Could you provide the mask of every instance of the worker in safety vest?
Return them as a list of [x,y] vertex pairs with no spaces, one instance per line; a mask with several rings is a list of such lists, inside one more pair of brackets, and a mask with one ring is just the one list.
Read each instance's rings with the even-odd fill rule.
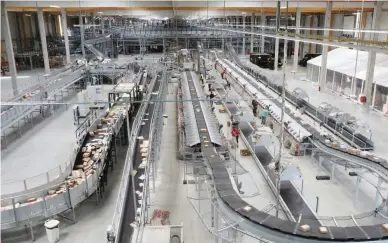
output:
[[269,106],[268,106],[262,110],[261,116],[262,124],[265,125],[267,116],[268,116],[269,110]]

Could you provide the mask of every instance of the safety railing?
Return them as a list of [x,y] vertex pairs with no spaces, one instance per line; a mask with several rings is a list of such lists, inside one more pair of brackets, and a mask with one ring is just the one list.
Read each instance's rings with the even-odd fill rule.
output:
[[[128,131],[132,131],[129,138],[129,144],[126,155],[125,162],[121,179],[119,193],[117,198],[115,210],[113,216],[111,225],[114,236],[118,239],[123,216],[124,207],[128,196],[126,192],[129,185],[130,175],[133,169],[132,166],[132,160],[136,143],[137,135],[140,130],[139,129],[141,125],[146,109],[147,109],[148,103],[142,103],[134,122],[132,129],[128,129]],[[149,90],[152,90],[154,85],[155,85],[156,75],[152,81]],[[144,100],[149,100],[151,96],[151,92],[148,93]],[[126,125],[129,126],[129,123]]]
[[[82,180],[77,182],[75,185],[63,180],[65,178],[59,178],[58,182],[51,184],[44,188],[39,188],[17,195],[6,196],[2,195],[1,204],[1,210],[2,214],[1,221],[1,225],[2,229],[11,228],[24,225],[32,227],[39,220],[50,217],[63,212],[69,209],[74,209],[74,207],[96,191],[98,187],[98,176],[103,172],[105,163],[97,163],[95,169],[95,173],[89,174],[82,172],[81,176]],[[70,163],[66,166],[72,170],[72,161],[76,160],[75,159],[69,159]],[[106,157],[105,151],[101,156],[102,159]],[[112,137],[111,135],[107,141],[111,141]],[[73,210],[73,220],[75,220],[75,215]]]
[[63,174],[64,175],[68,175],[73,168],[73,164],[75,160],[78,153],[79,147],[78,145],[75,145],[70,156],[62,163],[54,168],[48,171],[32,177],[27,178],[22,180],[14,181],[2,181],[1,190],[2,195],[13,194],[19,194],[24,193],[33,189],[38,188],[57,181],[64,178]]
[[45,78],[37,87],[21,97],[14,101],[20,101],[21,105],[14,106],[2,108],[1,117],[1,126],[3,130],[10,124],[20,117],[24,116],[37,108],[36,106],[26,105],[22,105],[25,102],[34,102],[46,100],[56,99],[56,94],[61,91],[69,85],[70,85],[75,81],[82,76],[82,70],[80,69],[74,70],[76,71],[70,70],[58,76],[50,77]]
[[[149,135],[150,146],[148,150],[149,151],[147,160],[148,162],[145,173],[146,178],[144,184],[143,195],[141,206],[141,211],[139,217],[139,229],[136,231],[135,240],[134,242],[140,242],[143,234],[145,225],[147,222],[148,216],[149,200],[148,196],[150,192],[150,176],[152,173],[153,181],[155,182],[156,172],[156,160],[158,156],[160,148],[160,144],[158,144],[158,140],[156,138],[161,136],[162,128],[162,115],[164,103],[162,102],[156,102],[152,119],[150,127],[150,137]],[[161,88],[158,95],[157,100],[164,100],[164,96],[166,83],[166,72],[164,72],[160,86]],[[155,183],[154,182],[153,188],[155,189]],[[151,173],[151,167],[153,171]]]

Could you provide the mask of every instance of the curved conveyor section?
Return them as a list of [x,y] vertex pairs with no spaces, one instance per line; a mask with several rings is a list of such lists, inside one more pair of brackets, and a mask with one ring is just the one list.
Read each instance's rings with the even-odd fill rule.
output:
[[[363,135],[356,132],[354,128],[345,125],[341,122],[336,120],[336,118],[330,116],[317,108],[304,99],[300,99],[290,92],[286,90],[285,93],[287,100],[294,105],[304,107],[305,113],[309,115],[310,117],[323,124],[326,128],[340,137],[350,145],[360,149],[361,150],[370,151],[374,149],[374,145],[372,141]],[[255,79],[252,75],[257,77],[257,80],[268,87],[272,91],[280,95],[282,90],[282,86],[280,85],[273,84],[269,86],[270,84],[266,77],[245,65],[245,69],[251,70],[252,74],[248,73],[242,70],[238,70],[240,74],[251,80]],[[234,64],[227,60],[223,60],[231,67],[234,67],[234,70],[236,70],[235,64]],[[244,67],[242,64],[240,67]]]
[[[300,230],[300,223],[283,220],[258,210],[244,201],[234,190],[224,163],[218,155],[214,147],[209,143],[207,139],[210,135],[207,130],[205,118],[201,110],[196,110],[195,115],[201,142],[204,161],[211,170],[215,188],[217,192],[219,204],[222,211],[232,218],[236,218],[240,217],[244,220],[239,221],[239,227],[250,232],[255,235],[277,242],[314,242],[318,241],[325,242],[351,242],[356,241],[360,242],[384,240],[388,239],[388,232],[383,229],[382,225],[345,227],[326,227],[328,233],[320,233],[319,226],[312,225],[310,230],[306,232]],[[200,107],[192,76],[190,72],[186,69],[186,73],[193,100],[192,103],[194,107]]]
[[[313,127],[301,124],[290,116],[286,115],[285,120],[293,121],[290,124],[294,125],[294,131],[301,131],[302,128],[307,137],[308,133],[309,134],[310,141],[317,147],[326,150],[322,152],[324,152],[332,154],[340,158],[359,164],[376,172],[384,178],[388,178],[388,164],[387,160],[372,155],[368,156],[362,156],[355,150],[347,148],[343,148],[332,146],[332,144],[324,141],[325,140],[315,128]],[[226,65],[224,61],[219,60],[218,63],[227,71],[229,76],[235,80],[241,85],[245,87],[245,90],[253,96],[257,97],[260,93],[258,88],[254,87],[250,82],[247,82],[243,76],[239,75],[236,69],[233,65]],[[271,101],[271,107],[270,111],[272,116],[276,116],[277,112],[273,108],[278,108],[279,104],[276,100],[272,103]],[[265,95],[259,98],[267,98]],[[289,113],[288,109],[286,107],[286,113]],[[286,130],[290,130],[290,125],[286,129]],[[289,102],[293,105],[296,103]],[[314,117],[313,117],[313,119],[319,119]],[[229,68],[224,68],[227,66]],[[254,80],[249,80],[252,82]],[[292,133],[291,131],[288,132]]]

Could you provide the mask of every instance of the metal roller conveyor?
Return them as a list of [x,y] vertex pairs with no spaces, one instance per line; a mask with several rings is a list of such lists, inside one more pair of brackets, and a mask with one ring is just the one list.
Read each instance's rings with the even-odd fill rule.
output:
[[[193,105],[189,102],[183,102],[183,111],[185,123],[185,131],[186,137],[185,141],[187,146],[191,147],[195,145],[200,144],[200,138],[199,136],[197,124],[195,120],[195,113]],[[182,78],[182,95],[184,100],[191,100],[192,98],[190,93],[190,89],[188,85],[186,73],[183,73]]]

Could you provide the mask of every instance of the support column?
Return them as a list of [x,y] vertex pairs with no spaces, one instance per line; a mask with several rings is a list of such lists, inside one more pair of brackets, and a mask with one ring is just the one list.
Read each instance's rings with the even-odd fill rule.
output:
[[14,96],[18,95],[19,92],[17,84],[17,78],[16,67],[13,49],[12,43],[12,39],[9,26],[9,21],[7,12],[4,1],[2,1],[1,4],[2,25],[1,32],[2,36],[5,40],[5,43],[7,58],[9,70],[11,77],[11,81],[13,93]]
[[[319,82],[319,89],[324,89],[326,85],[327,64],[328,49],[328,45],[322,45],[322,55],[321,68]],[[333,2],[327,2],[326,10],[325,14],[325,18],[324,27],[325,28],[324,33],[324,37],[328,37],[330,32],[328,29],[330,28],[331,20],[331,15]]]
[[108,19],[109,23],[109,28],[111,31],[112,25],[111,24],[112,20],[110,16]]
[[[265,32],[265,28],[264,27],[266,24],[266,17],[265,13],[262,13],[261,18],[262,34],[266,33]],[[261,53],[265,53],[265,37],[263,34],[261,37],[261,46],[260,51]]]
[[65,44],[66,58],[66,62],[67,64],[71,63],[70,57],[69,42],[68,34],[67,29],[67,16],[66,11],[65,9],[61,9],[62,21],[62,26],[64,38]]
[[104,37],[104,18],[101,14],[100,18],[101,16],[100,20],[101,32]]
[[[279,38],[276,38],[275,41],[275,54],[274,67],[274,71],[277,71],[278,66],[279,50]],[[276,17],[276,34],[280,29],[280,20],[281,14],[280,5],[280,1],[277,2]]]
[[[299,40],[295,41],[294,54],[293,71],[295,73],[297,72],[299,57]],[[301,9],[302,8],[298,7],[296,13],[296,35],[300,34],[300,29],[299,29],[301,25]]]
[[[243,36],[242,49],[242,55],[245,55],[246,51],[245,53],[245,48],[246,36],[244,32]],[[243,31],[245,31],[246,17],[245,13],[242,17],[243,21]]]
[[[255,20],[254,22],[255,18],[255,14],[253,13],[252,12],[251,21],[251,31],[252,33],[254,32]],[[250,43],[250,52],[253,53],[254,41],[254,36],[255,35],[251,34]]]
[[274,67],[274,71],[277,71],[278,66],[279,52],[279,38],[276,38],[275,41],[275,54]]
[[[374,51],[369,51],[368,56],[367,67],[365,83],[364,93],[366,96],[366,100],[365,105],[368,110],[371,105],[373,107],[374,102],[372,99],[372,91],[373,83],[374,71],[376,59],[376,52]],[[374,11],[372,24],[371,29],[373,30],[378,29],[380,28],[380,24],[382,9],[383,2],[374,2]],[[378,39],[378,34],[376,33],[371,33],[371,40],[373,41],[377,41]]]
[[91,19],[92,29],[93,37],[96,37],[95,24],[95,18],[96,16],[94,12],[92,12],[91,15]]
[[165,38],[163,38],[163,53],[165,56],[166,52],[166,47],[165,42]]
[[85,38],[84,37],[84,33],[83,18],[81,13],[80,12],[79,19],[80,30],[81,40],[81,49],[83,57],[84,58],[86,57],[85,52],[84,42]]
[[44,61],[45,72],[48,73],[50,72],[50,68],[49,63],[47,46],[46,37],[46,33],[44,20],[43,13],[41,8],[38,8],[37,11],[39,28],[41,41],[43,57]]

